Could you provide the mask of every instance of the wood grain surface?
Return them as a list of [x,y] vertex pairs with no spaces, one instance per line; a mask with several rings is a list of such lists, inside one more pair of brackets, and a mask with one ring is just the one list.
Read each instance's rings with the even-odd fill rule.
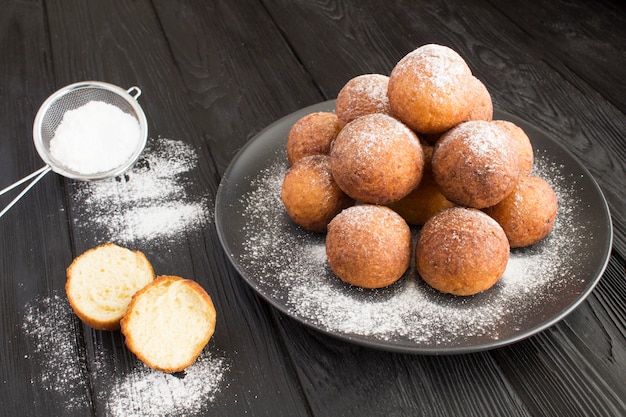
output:
[[[0,189],[43,165],[32,143],[32,124],[40,104],[55,90],[78,80],[101,80],[127,88],[137,85],[143,91],[138,100],[148,117],[150,144],[167,139],[187,144],[197,156],[198,165],[183,178],[185,195],[205,205],[208,219],[201,228],[185,231],[179,239],[158,243],[139,239],[124,243],[147,254],[158,274],[173,274],[196,280],[211,294],[219,317],[216,330],[203,359],[223,366],[224,376],[213,393],[193,383],[193,369],[169,379],[146,369],[126,348],[121,333],[90,330],[72,314],[64,293],[65,269],[74,257],[109,237],[81,223],[95,216],[80,198],[85,184],[50,173],[0,221],[0,416],[112,416],[157,415],[274,416],[626,416],[626,89],[626,9],[617,1],[558,0],[553,2],[432,1],[266,0],[165,1],[4,0],[0,4]],[[565,146],[592,173],[608,201],[614,228],[613,249],[604,275],[588,299],[562,321],[535,336],[496,350],[462,355],[436,356],[399,354],[358,346],[315,331],[274,310],[243,282],[222,249],[212,217],[218,184],[233,157],[251,138],[273,122],[302,107],[333,98],[350,78],[365,73],[389,74],[396,62],[417,46],[436,42],[455,48],[490,91],[496,108],[527,120]],[[193,404],[182,401],[193,390],[203,393]],[[131,198],[121,187],[117,198]]]

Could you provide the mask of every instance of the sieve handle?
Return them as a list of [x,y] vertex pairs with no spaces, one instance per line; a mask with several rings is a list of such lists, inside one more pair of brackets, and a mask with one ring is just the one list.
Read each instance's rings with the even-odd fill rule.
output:
[[142,93],[140,88],[136,86],[135,86],[128,88],[127,93],[130,95],[136,100],[138,99],[141,94]]
[[27,181],[34,178],[4,209],[0,213],[0,218],[14,205],[40,180],[51,170],[50,166],[46,165],[38,170],[16,182],[0,191],[0,195],[2,195]]

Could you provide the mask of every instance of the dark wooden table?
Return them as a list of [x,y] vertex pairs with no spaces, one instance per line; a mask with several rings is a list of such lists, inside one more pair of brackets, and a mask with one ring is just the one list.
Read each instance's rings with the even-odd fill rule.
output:
[[[139,233],[130,237],[114,222],[142,202],[139,194],[119,188],[108,202],[84,184],[50,173],[0,220],[0,416],[167,415],[268,416],[626,416],[626,81],[626,9],[617,0],[497,2],[487,0],[414,2],[406,0],[328,1],[245,0],[213,1],[103,1],[34,0],[0,2],[0,189],[43,165],[31,141],[34,116],[42,102],[55,90],[76,81],[101,80],[123,87],[139,86],[143,92],[139,100],[148,118],[151,156],[146,172],[172,157],[172,145],[189,161],[169,169],[160,190],[167,196],[177,184],[183,187],[170,215],[174,222],[177,210],[190,209],[194,220],[179,227],[168,222],[158,237]],[[613,248],[606,271],[591,295],[564,320],[536,335],[512,345],[472,354],[437,356],[393,353],[354,345],[316,331],[276,311],[252,291],[232,267],[220,245],[212,217],[218,183],[234,155],[248,140],[274,121],[305,106],[334,98],[347,79],[367,72],[389,73],[400,57],[424,43],[443,43],[458,51],[490,91],[496,108],[525,119],[567,147],[596,178],[609,204],[614,228]],[[173,274],[197,280],[212,296],[218,313],[217,331],[198,362],[184,374],[171,376],[147,369],[124,347],[121,333],[90,330],[71,313],[64,293],[65,269],[76,255],[108,239],[145,252],[158,274]]]

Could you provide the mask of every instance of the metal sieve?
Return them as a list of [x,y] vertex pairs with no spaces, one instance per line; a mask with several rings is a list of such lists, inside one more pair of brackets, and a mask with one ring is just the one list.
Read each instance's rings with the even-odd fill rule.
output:
[[[36,150],[46,165],[38,170],[7,187],[0,191],[1,195],[28,181],[32,180],[0,213],[0,218],[32,187],[51,170],[65,177],[83,181],[99,180],[119,176],[131,168],[145,148],[148,133],[146,116],[137,101],[142,91],[137,87],[132,87],[126,90],[111,84],[95,81],[86,81],[69,85],[57,91],[47,98],[38,111],[36,115],[33,127],[33,139]],[[54,158],[50,151],[50,143],[66,112],[81,107],[92,101],[98,101],[113,105],[136,119],[140,128],[140,136],[137,147],[129,158],[122,164],[107,171],[87,174],[75,171],[65,166]]]

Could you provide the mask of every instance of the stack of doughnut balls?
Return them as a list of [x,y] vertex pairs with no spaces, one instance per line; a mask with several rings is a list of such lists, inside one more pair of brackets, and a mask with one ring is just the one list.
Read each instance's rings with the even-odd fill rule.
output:
[[[347,284],[371,289],[389,286],[402,277],[409,268],[414,253],[417,272],[426,283],[438,291],[459,296],[470,296],[491,288],[504,274],[512,248],[531,246],[546,237],[554,226],[557,209],[557,195],[546,181],[532,173],[534,159],[532,145],[523,129],[510,121],[494,120],[491,96],[483,83],[475,77],[462,57],[449,47],[428,43],[410,52],[399,61],[389,75],[366,74],[350,79],[338,93],[334,112],[316,112],[300,118],[289,131],[286,149],[289,166],[282,183],[281,198],[289,217],[300,227],[313,232],[326,233],[326,256],[332,272]],[[420,227],[414,251],[410,226]]]

